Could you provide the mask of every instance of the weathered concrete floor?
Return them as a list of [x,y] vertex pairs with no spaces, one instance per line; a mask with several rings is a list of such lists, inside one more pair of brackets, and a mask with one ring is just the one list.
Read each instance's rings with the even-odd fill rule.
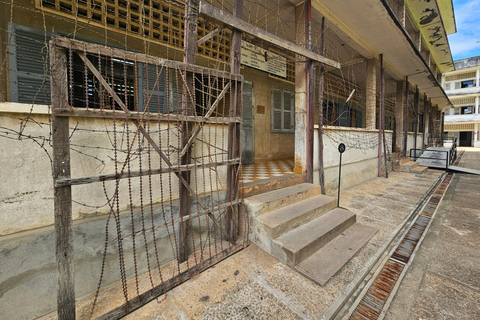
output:
[[[438,210],[431,226],[411,266],[407,272],[387,313],[386,319],[480,319],[480,240],[479,236],[480,232],[480,176],[456,173]],[[460,166],[480,170],[480,149],[465,148],[466,152],[461,159]]]
[[[371,261],[378,251],[391,239],[392,235],[422,196],[440,175],[440,171],[429,171],[420,175],[403,172],[391,172],[389,179],[377,178],[342,192],[340,206],[345,207],[358,214],[357,221],[379,229],[372,239],[323,287],[314,283],[253,245],[230,257],[192,279],[168,292],[165,300],[159,303],[154,301],[127,316],[126,319],[302,319],[319,318],[350,283],[357,281],[360,273]],[[122,297],[121,290],[112,288],[108,297],[104,298],[100,309],[107,310],[117,306]],[[44,319],[53,319],[56,317],[51,315]]]

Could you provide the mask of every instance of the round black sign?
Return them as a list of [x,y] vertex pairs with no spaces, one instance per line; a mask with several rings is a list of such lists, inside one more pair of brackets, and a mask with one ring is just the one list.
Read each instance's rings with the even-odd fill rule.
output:
[[341,143],[340,145],[339,143],[338,150],[341,154],[342,153],[344,152],[346,148],[344,143]]

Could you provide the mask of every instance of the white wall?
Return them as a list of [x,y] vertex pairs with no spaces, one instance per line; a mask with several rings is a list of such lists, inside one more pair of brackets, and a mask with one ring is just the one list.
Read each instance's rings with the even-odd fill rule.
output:
[[[17,133],[22,125],[21,119],[26,118],[29,113],[0,112],[0,128],[2,133],[8,132],[7,137],[0,137],[0,161],[2,165],[0,189],[0,236],[53,224],[53,182],[51,166],[52,149],[48,140],[50,136],[50,131],[48,110],[46,106],[35,106],[31,115],[31,121],[26,122],[22,132],[24,138],[19,138]],[[115,173],[115,165],[113,149],[113,121],[100,118],[70,118],[71,136],[71,176],[75,178]],[[73,206],[73,219],[79,219],[90,216],[107,213],[109,209],[102,182],[72,186]],[[228,142],[228,127],[224,125],[206,125],[198,137],[209,144],[195,143],[191,156],[203,158],[206,163],[226,160],[227,155],[213,145],[226,151]],[[131,204],[135,207],[140,205],[140,180],[142,180],[143,203],[150,201],[150,190],[148,176],[130,179],[131,199],[128,179],[121,179],[119,188],[120,210],[127,209]],[[212,169],[198,169],[191,179],[191,185],[199,194],[211,190],[223,190],[226,185],[226,165]],[[178,179],[172,174],[153,175],[151,181],[152,199],[153,203],[178,198]],[[177,158],[175,148],[178,144],[178,131],[172,128],[168,137],[166,122],[152,122],[151,135],[159,141],[158,131],[161,131],[161,148],[172,151],[171,159],[174,164]],[[118,146],[122,151],[118,152],[118,170],[120,170],[126,157],[127,143],[125,121],[116,120],[116,125]],[[147,169],[148,162],[146,141],[142,139],[142,169]],[[157,153],[151,148],[151,169],[160,168],[160,159]],[[115,191],[115,181],[109,181],[104,185],[110,199]],[[131,164],[131,171],[139,170],[139,159],[137,154]],[[136,126],[129,122],[130,142],[135,134]],[[15,110],[29,111],[31,106],[17,105]],[[137,139],[131,148],[135,153],[139,150]],[[167,168],[166,163],[162,160],[162,167]],[[26,136],[35,137],[36,142]]]
[[[374,178],[378,176],[378,130],[369,130],[357,128],[329,127],[324,129],[324,134],[323,138],[324,146],[324,163],[325,179],[327,194],[332,194],[337,193],[339,168],[339,156],[338,145],[343,142],[346,146],[346,150],[342,156],[342,169],[341,188],[344,189]],[[314,152],[314,183],[319,184],[319,175],[318,170],[319,166],[318,149],[318,128],[315,129]],[[386,131],[387,148],[391,155],[392,135],[392,131]],[[382,167],[384,170],[384,156],[382,151]]]

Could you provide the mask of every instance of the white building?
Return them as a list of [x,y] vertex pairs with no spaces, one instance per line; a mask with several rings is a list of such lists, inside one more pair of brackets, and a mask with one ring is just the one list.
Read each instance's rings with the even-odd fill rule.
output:
[[469,146],[480,147],[480,138],[479,134],[480,126],[479,101],[480,97],[480,56],[455,61],[455,71],[445,73],[443,79],[443,86],[454,107],[453,109],[445,110],[445,120],[444,128],[445,134],[449,137],[457,137],[460,146]]

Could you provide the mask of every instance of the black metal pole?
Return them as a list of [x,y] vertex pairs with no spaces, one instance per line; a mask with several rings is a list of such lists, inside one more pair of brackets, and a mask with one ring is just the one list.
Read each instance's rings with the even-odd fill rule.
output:
[[341,178],[341,171],[342,157],[342,153],[340,153],[340,157],[339,170],[339,177],[338,190],[337,207],[339,207],[340,195]]

